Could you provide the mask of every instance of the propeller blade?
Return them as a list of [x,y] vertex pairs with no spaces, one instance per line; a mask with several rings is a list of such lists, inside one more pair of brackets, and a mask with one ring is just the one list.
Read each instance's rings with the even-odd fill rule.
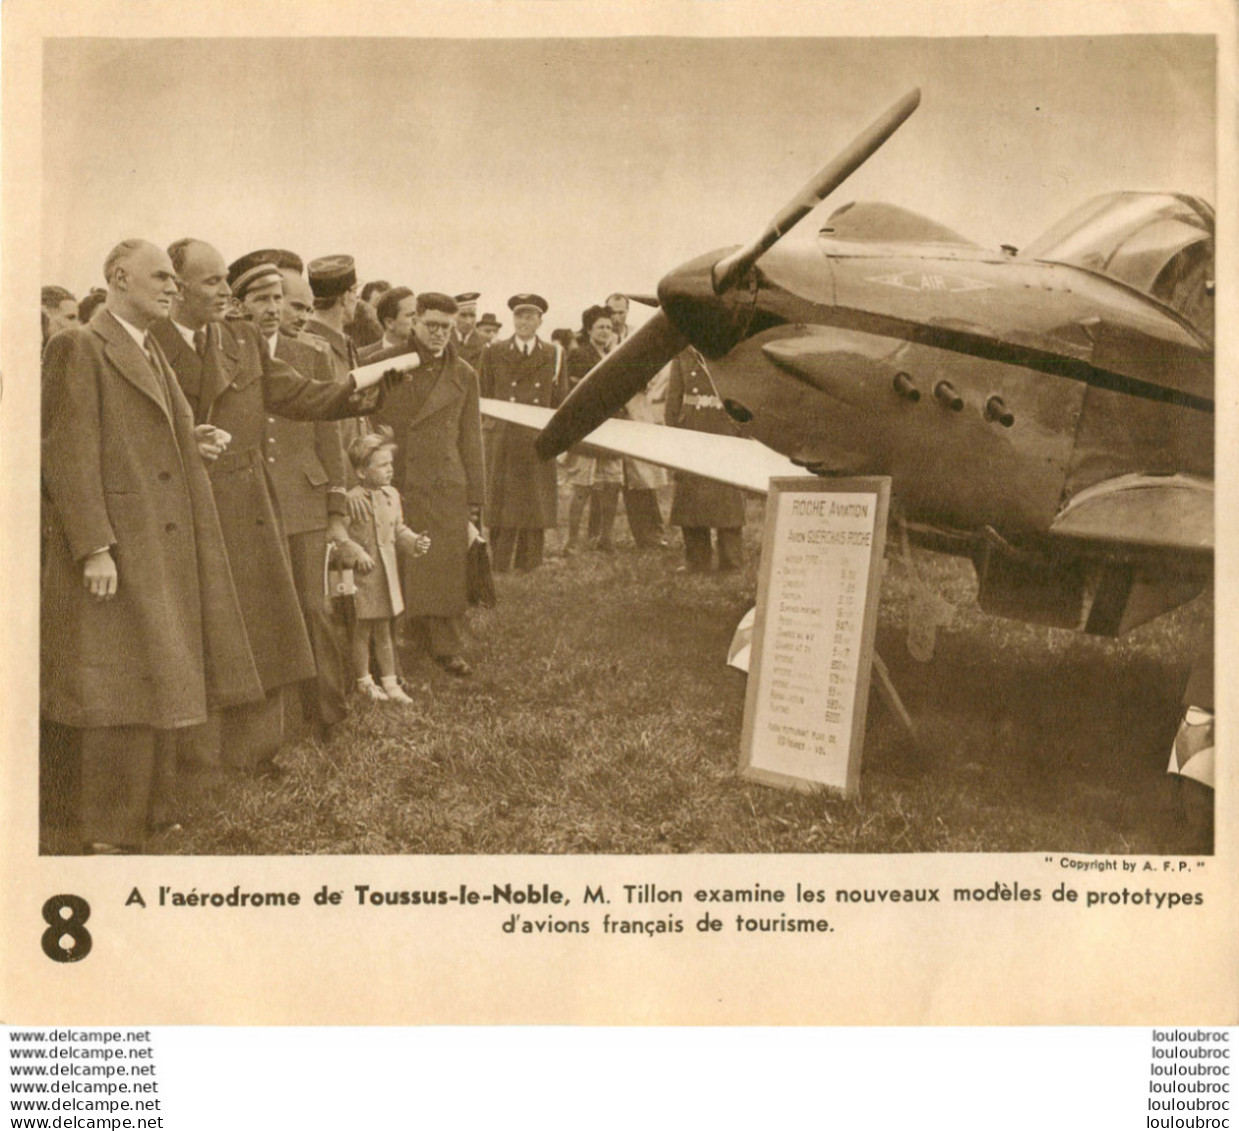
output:
[[917,87],[903,97],[876,120],[846,148],[825,166],[773,217],[760,237],[756,240],[721,260],[713,269],[714,292],[721,294],[738,281],[755,262],[869,158],[918,107],[921,95]]
[[649,307],[657,309],[660,305],[658,297],[652,294],[644,294],[628,293],[624,296],[631,301]]
[[688,342],[660,309],[588,373],[559,408],[536,442],[536,449],[542,460],[550,459],[565,451],[617,412],[665,366],[684,349]]

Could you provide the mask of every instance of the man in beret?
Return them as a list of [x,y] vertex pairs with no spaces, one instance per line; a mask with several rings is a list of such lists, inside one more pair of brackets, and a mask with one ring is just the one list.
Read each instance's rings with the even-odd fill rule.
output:
[[[494,427],[488,439],[488,517],[495,572],[507,572],[515,561],[516,569],[528,572],[542,563],[546,530],[557,526],[556,463],[539,460],[534,447],[535,435],[526,429],[500,422]],[[482,395],[509,402],[555,408],[565,396],[564,351],[556,344],[542,341],[536,334],[549,304],[537,294],[517,294],[507,302],[513,313],[515,331],[513,337],[490,345],[483,354],[480,380]]]
[[[406,623],[411,643],[421,644],[446,673],[459,677],[471,675],[472,667],[464,657],[464,616],[467,606],[466,571],[470,523],[480,527],[485,491],[477,376],[471,367],[456,356],[450,342],[458,306],[451,296],[427,291],[417,297],[413,334],[404,352],[417,356],[420,365],[390,390],[373,422],[392,428],[398,446],[395,485],[401,494],[407,524],[430,535],[431,547],[427,554],[406,560],[403,572]],[[394,360],[401,358],[401,351],[390,351]]]
[[[322,738],[347,715],[345,654],[333,625],[322,579],[328,541],[334,542],[353,563],[360,557],[348,537],[346,460],[337,421],[295,421],[272,413],[266,419],[264,448],[270,477],[284,527],[292,571],[315,662],[316,675],[299,685],[303,717]],[[292,252],[271,248],[241,257],[229,266],[229,282],[245,316],[258,328],[273,356],[290,364],[298,373],[323,383],[334,380],[328,346],[320,339],[304,337],[283,327],[288,295],[300,296],[309,309],[313,301],[298,268],[302,261]]]
[[489,344],[495,339],[502,325],[493,312],[486,312],[475,326],[475,331],[482,340],[484,346]]
[[82,847],[96,855],[141,850],[149,833],[169,824],[169,790],[175,779],[178,736],[207,721],[208,710],[261,699],[262,691],[227,563],[226,549],[204,461],[220,454],[210,426],[195,428],[193,414],[150,328],[168,313],[177,290],[173,266],[166,252],[143,240],[125,240],[110,252],[102,268],[108,295],[88,326],[67,329],[49,341],[43,364],[42,462],[47,538],[42,578],[40,711],[45,720],[70,728],[80,742],[81,772],[77,822]]
[[470,364],[476,372],[479,368],[482,351],[487,343],[481,334],[477,333],[477,301],[481,295],[477,292],[467,292],[454,296],[458,309],[452,342],[456,355]]
[[362,363],[367,363],[385,351],[402,350],[407,346],[413,331],[413,325],[416,314],[416,297],[413,291],[406,287],[390,288],[383,293],[376,306],[376,314],[383,329],[383,339],[359,350],[359,356]]
[[[211,482],[252,657],[263,686],[262,703],[229,708],[220,714],[220,752],[226,764],[259,772],[275,772],[273,760],[283,735],[282,688],[315,675],[314,661],[291,570],[286,539],[271,486],[268,421],[276,413],[295,419],[330,419],[356,415],[374,408],[378,393],[359,390],[353,378],[327,383],[305,376],[272,355],[270,342],[248,321],[223,321],[233,297],[223,256],[203,240],[185,239],[172,244],[168,253],[177,274],[179,293],[170,318],[154,323],[151,332],[170,361],[198,424],[210,423],[230,437],[227,449],[210,467]],[[260,263],[243,270],[235,279],[239,290],[247,290],[257,279],[279,278],[278,268]]]

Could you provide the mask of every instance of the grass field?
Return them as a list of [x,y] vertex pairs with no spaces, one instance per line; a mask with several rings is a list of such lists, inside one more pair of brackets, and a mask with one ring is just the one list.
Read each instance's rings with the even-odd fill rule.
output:
[[871,697],[860,794],[855,800],[797,795],[745,782],[735,774],[746,678],[723,663],[733,627],[754,599],[761,504],[752,502],[748,568],[735,576],[685,575],[678,549],[640,553],[624,543],[613,558],[593,553],[549,563],[534,574],[499,577],[499,607],[471,614],[475,676],[460,682],[422,659],[409,669],[416,707],[361,704],[329,744],[296,741],[280,757],[287,774],[277,781],[199,778],[188,787],[186,832],[151,845],[152,851],[199,854],[865,852],[1073,850],[1078,852],[1172,854],[1206,849],[1164,771],[1188,663],[1212,616],[1205,598],[1116,642],[986,617],[975,608],[972,569],[958,560],[918,552],[917,569],[950,606],[930,663],[913,661],[904,641],[912,588],[903,562],[888,562],[877,644],[921,732],[915,748],[877,695]]

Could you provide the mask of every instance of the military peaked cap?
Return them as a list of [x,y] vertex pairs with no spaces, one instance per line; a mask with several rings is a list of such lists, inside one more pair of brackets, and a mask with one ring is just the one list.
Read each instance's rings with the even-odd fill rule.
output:
[[512,296],[508,301],[507,306],[514,312],[523,307],[535,308],[543,314],[547,313],[549,306],[547,300],[536,294],[523,293]]

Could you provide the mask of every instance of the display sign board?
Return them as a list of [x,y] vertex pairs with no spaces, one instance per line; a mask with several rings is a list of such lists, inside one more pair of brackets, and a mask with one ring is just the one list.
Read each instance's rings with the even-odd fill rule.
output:
[[770,480],[740,758],[741,776],[763,783],[806,790],[822,786],[853,794],[858,784],[879,597],[890,488],[889,477],[830,479],[797,477]]

